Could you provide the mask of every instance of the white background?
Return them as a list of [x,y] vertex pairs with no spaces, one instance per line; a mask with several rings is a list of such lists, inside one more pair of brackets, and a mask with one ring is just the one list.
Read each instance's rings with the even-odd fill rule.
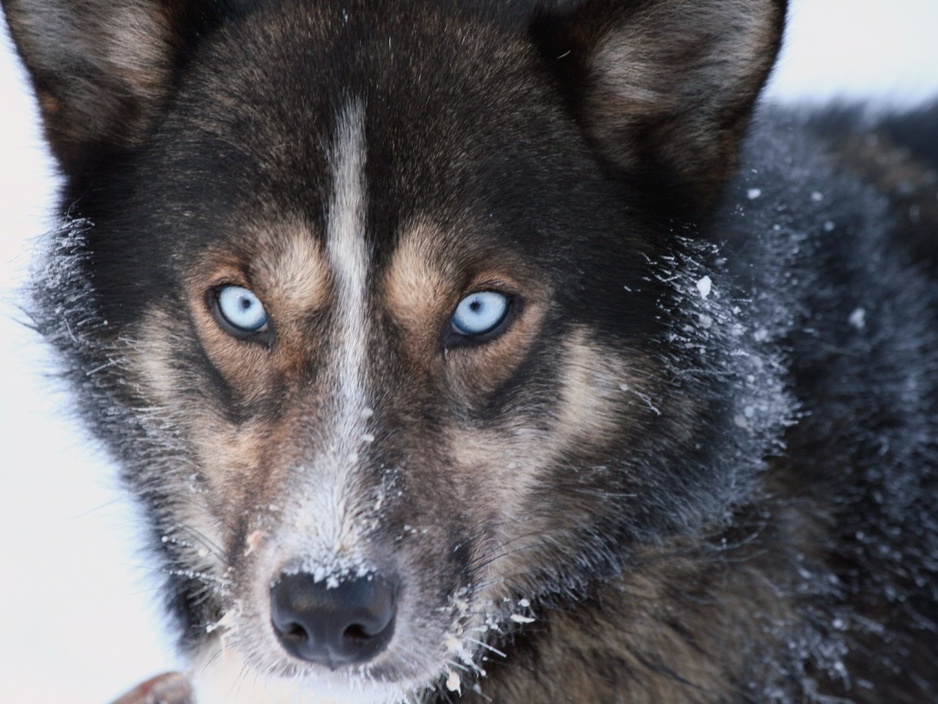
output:
[[[112,482],[113,471],[64,410],[68,404],[52,378],[49,358],[15,306],[30,257],[30,239],[45,229],[54,206],[53,166],[39,142],[35,108],[5,36],[0,51],[0,704],[103,704],[140,680],[175,665],[172,648],[162,631],[149,571],[135,551],[134,513]],[[791,33],[769,95],[782,100],[824,99],[833,96],[872,97],[879,103],[913,104],[938,93],[938,0],[795,0],[791,15]]]

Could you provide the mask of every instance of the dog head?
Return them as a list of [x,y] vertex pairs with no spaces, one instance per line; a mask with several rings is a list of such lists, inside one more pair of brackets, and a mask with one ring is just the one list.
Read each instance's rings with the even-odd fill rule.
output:
[[5,13],[37,91],[50,143],[66,175],[68,220],[54,241],[49,276],[39,283],[39,324],[66,354],[90,424],[123,463],[125,479],[149,515],[184,644],[194,655],[205,700],[258,686],[266,701],[317,691],[364,701],[395,701],[431,687],[460,688],[460,672],[482,671],[492,638],[536,617],[531,604],[575,592],[624,568],[632,547],[718,519],[748,486],[731,459],[762,437],[757,416],[725,399],[711,369],[730,361],[731,305],[711,290],[706,246],[693,238],[732,169],[748,116],[778,47],[784,2],[573,2],[533,7],[424,2],[226,2],[4,0]]

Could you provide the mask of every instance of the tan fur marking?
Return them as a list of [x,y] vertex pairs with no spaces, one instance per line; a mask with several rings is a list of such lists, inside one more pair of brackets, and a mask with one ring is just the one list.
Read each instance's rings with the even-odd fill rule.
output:
[[[508,425],[496,431],[474,431],[461,428],[454,432],[452,453],[468,464],[478,467],[486,466],[500,471],[509,464],[535,472],[553,461],[564,451],[575,449],[582,454],[592,448],[600,450],[611,440],[617,439],[622,427],[624,416],[634,418],[636,422],[654,412],[645,402],[636,402],[635,392],[650,384],[651,375],[627,369],[622,356],[591,341],[585,331],[579,329],[564,345],[555,415],[549,426],[531,427],[524,423],[524,415],[512,415]],[[476,442],[465,443],[466,437],[476,437]],[[500,482],[493,479],[492,486],[500,486]],[[643,360],[636,359],[636,367]]]
[[[601,458],[611,442],[618,442],[625,427],[637,432],[661,412],[655,405],[655,390],[660,378],[648,365],[646,358],[606,348],[591,338],[587,328],[576,330],[561,344],[556,399],[551,416],[534,418],[524,413],[525,398],[518,399],[518,411],[508,414],[501,427],[484,429],[462,426],[450,430],[447,436],[449,452],[459,473],[470,474],[483,494],[471,503],[481,511],[473,520],[479,525],[492,525],[494,529],[490,544],[478,546],[484,553],[477,558],[492,570],[492,575],[523,574],[536,564],[546,534],[553,540],[566,540],[564,534],[555,534],[556,525],[553,517],[531,512],[529,501],[533,487],[545,485],[547,473],[555,471],[565,455],[573,455],[588,463],[590,455]],[[493,590],[485,597],[497,600],[506,595],[500,592],[501,579],[493,578]],[[529,387],[532,393],[543,393],[535,387]],[[493,362],[474,360],[479,365]]]
[[[550,286],[542,273],[533,270],[530,264],[511,252],[499,248],[487,254],[476,251],[461,251],[466,245],[452,239],[451,234],[431,223],[418,222],[404,229],[400,243],[384,276],[382,286],[389,312],[404,332],[405,344],[415,371],[422,373],[436,369],[445,374],[453,390],[471,402],[481,400],[506,380],[523,359],[536,336],[550,300]],[[520,311],[502,335],[481,345],[461,347],[444,350],[441,344],[451,317],[460,300],[473,292],[487,289],[503,291],[518,298]]]
[[439,341],[439,331],[450,312],[449,308],[456,283],[452,269],[448,271],[440,262],[439,251],[440,233],[434,226],[422,221],[406,230],[387,270],[384,286],[388,309],[407,331],[413,341],[411,347],[420,359],[427,361],[427,357],[435,352]]
[[[181,371],[176,364],[178,350],[183,347],[174,339],[176,332],[177,321],[163,311],[153,310],[144,317],[139,336],[130,346],[131,368],[137,369],[136,382],[148,405],[147,412],[157,426],[175,428],[186,440],[185,455],[193,461],[200,478],[207,483],[210,504],[199,507],[202,494],[181,488],[180,495],[188,497],[186,506],[179,508],[187,523],[194,525],[216,545],[223,545],[229,537],[225,523],[267,504],[272,500],[283,479],[283,472],[295,462],[299,443],[296,442],[302,409],[296,408],[273,424],[262,418],[233,424],[226,416],[226,410],[209,401],[207,396],[196,398],[178,393],[188,382],[184,375],[193,371]],[[231,374],[233,367],[246,379],[253,371],[258,377],[254,391],[261,395],[264,391],[266,352],[257,345],[246,345],[244,350],[234,350],[227,340],[214,343],[222,347],[222,356],[236,357],[239,351],[245,358],[239,362],[224,358],[222,373]],[[180,477],[189,477],[193,468],[180,466],[165,469],[165,481],[182,481],[171,477],[170,470],[180,472]],[[219,523],[205,526],[215,516]],[[227,335],[220,330],[213,334],[221,337]]]
[[586,330],[580,329],[567,340],[563,366],[561,395],[553,436],[559,449],[577,445],[580,452],[602,449],[608,441],[617,437],[620,432],[626,415],[639,419],[659,412],[654,405],[652,375],[650,370],[640,368],[648,361],[636,356],[634,369],[627,368],[625,361],[627,357],[619,351],[606,348],[590,339]]
[[[306,406],[291,399],[305,387],[298,383],[305,369],[323,354],[326,339],[310,335],[310,318],[330,303],[332,286],[319,243],[305,226],[294,223],[264,229],[245,227],[243,240],[253,250],[235,254],[229,249],[210,250],[190,266],[185,292],[195,330],[191,331],[176,312],[154,308],[145,315],[129,348],[141,393],[154,418],[166,426],[180,429],[188,441],[186,452],[195,462],[200,477],[210,485],[214,505],[192,515],[238,516],[272,502],[283,481],[284,472],[296,464],[303,450],[303,433],[298,428]],[[259,295],[271,319],[274,332],[272,346],[236,338],[220,326],[211,310],[209,290],[224,283],[245,286]],[[237,422],[228,419],[232,408],[219,407],[213,393],[180,394],[180,389],[199,388],[210,381],[196,369],[181,370],[178,363],[179,349],[191,348],[193,331],[209,360],[233,392],[233,404],[245,409],[262,402],[271,403],[274,390],[283,411],[274,421],[265,414]],[[228,537],[215,535],[214,541],[221,545]]]
[[[250,242],[252,250],[243,260],[226,250],[207,251],[199,262],[190,268],[188,295],[190,310],[207,353],[224,377],[248,398],[257,397],[269,390],[275,374],[296,375],[309,364],[312,357],[321,349],[320,340],[309,339],[309,318],[330,305],[332,293],[332,282],[321,245],[308,228],[298,223],[287,223],[280,226],[264,228],[245,228],[245,241]],[[259,296],[269,316],[273,339],[269,350],[259,344],[237,339],[221,328],[206,305],[206,291],[223,283],[244,286]]]
[[251,261],[251,277],[262,285],[279,304],[293,309],[298,317],[304,312],[323,308],[328,302],[331,291],[331,282],[329,270],[321,243],[303,223],[289,222],[277,227],[252,229],[245,233],[257,252]]
[[[143,317],[135,339],[123,338],[129,369],[134,371],[135,393],[139,395],[144,406],[145,420],[151,423],[157,433],[165,433],[165,428],[173,428],[185,438],[193,423],[201,422],[208,426],[200,435],[204,438],[212,432],[212,422],[203,409],[195,409],[191,401],[179,398],[180,371],[173,364],[177,354],[177,320],[160,310],[152,310]],[[185,462],[164,460],[162,464],[156,464],[148,469],[159,473],[160,482],[178,487],[175,494],[184,499],[175,509],[174,528],[179,535],[167,535],[166,539],[195,543],[194,552],[190,559],[193,566],[201,565],[198,571],[222,580],[227,566],[215,547],[224,544],[223,523],[214,509],[225,502],[225,493],[221,491],[217,496],[196,492],[191,481],[192,468]],[[179,444],[178,450],[188,458],[189,445]],[[222,488],[213,482],[213,490]]]

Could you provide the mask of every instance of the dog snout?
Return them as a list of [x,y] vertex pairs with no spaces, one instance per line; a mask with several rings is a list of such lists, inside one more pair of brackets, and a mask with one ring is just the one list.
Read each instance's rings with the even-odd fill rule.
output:
[[349,575],[339,578],[319,579],[308,573],[283,574],[271,589],[272,625],[279,641],[287,652],[300,659],[335,669],[339,666],[364,663],[374,658],[387,647],[394,633],[398,587],[395,582],[375,574],[360,576]]

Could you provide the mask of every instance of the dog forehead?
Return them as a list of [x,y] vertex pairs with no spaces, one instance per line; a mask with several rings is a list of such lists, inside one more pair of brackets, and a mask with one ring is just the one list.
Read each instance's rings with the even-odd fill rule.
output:
[[230,22],[205,40],[204,48],[186,68],[180,82],[182,115],[232,148],[250,157],[264,173],[306,187],[304,176],[320,172],[337,124],[350,98],[361,102],[371,158],[389,161],[387,165],[410,170],[409,183],[426,174],[428,184],[441,181],[442,172],[454,165],[453,155],[462,153],[469,158],[481,132],[501,133],[510,142],[504,126],[511,121],[519,92],[531,91],[533,50],[526,42],[490,23],[471,23],[452,7],[428,3],[402,3],[400,10],[389,3],[350,3],[340,8],[338,3],[281,3],[259,6],[248,22]]
[[[192,207],[218,211],[222,225],[230,212],[232,225],[224,239],[268,279],[321,307],[328,300],[339,266],[365,266],[367,284],[393,277],[401,301],[423,276],[420,296],[456,287],[468,270],[485,268],[472,260],[499,258],[498,247],[524,254],[523,261],[545,256],[546,243],[576,233],[559,201],[570,197],[566,174],[583,171],[581,163],[570,164],[570,150],[540,143],[558,137],[560,120],[549,107],[522,114],[516,109],[520,91],[534,91],[528,45],[495,27],[476,23],[472,33],[430,3],[419,3],[420,23],[378,4],[350,3],[347,15],[327,3],[313,8],[285,3],[258,9],[259,21],[224,27],[183,83],[178,120],[197,123],[198,131],[173,130],[198,144],[179,143],[173,165],[192,163],[195,177],[221,158],[225,169],[217,169],[220,195]],[[358,141],[354,178],[340,173],[338,155],[350,153],[343,143],[353,111]],[[338,223],[350,210],[336,206],[354,190],[359,201],[354,222]],[[243,222],[268,232],[263,238],[244,237]],[[215,226],[202,240],[214,246],[219,240]],[[479,258],[482,241],[487,251]]]

